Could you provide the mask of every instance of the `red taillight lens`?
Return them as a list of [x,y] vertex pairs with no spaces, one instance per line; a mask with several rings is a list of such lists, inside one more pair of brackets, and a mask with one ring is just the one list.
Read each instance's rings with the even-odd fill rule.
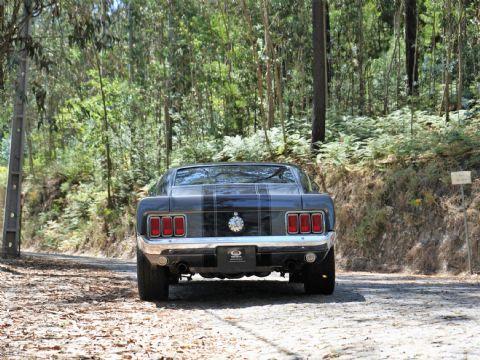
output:
[[166,217],[162,217],[162,236],[172,236],[173,232],[173,225],[172,218],[168,216]]
[[185,234],[185,220],[183,216],[175,216],[174,219],[174,228],[175,236],[184,236]]
[[160,218],[158,217],[150,217],[149,221],[150,235],[152,237],[159,237],[161,233]]
[[311,215],[312,225],[312,232],[315,233],[322,233],[323,231],[323,215],[320,213],[315,213]]
[[303,233],[310,233],[311,231],[311,225],[310,218],[310,214],[306,213],[303,213],[299,215],[300,221],[300,232]]
[[296,214],[288,214],[287,218],[288,224],[288,233],[290,234],[294,234],[298,233],[298,215]]

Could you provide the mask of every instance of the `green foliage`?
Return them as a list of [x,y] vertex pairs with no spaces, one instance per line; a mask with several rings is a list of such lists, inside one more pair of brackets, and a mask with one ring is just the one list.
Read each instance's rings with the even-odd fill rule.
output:
[[329,135],[329,139],[339,139],[322,145],[317,160],[318,162],[338,166],[376,162],[392,157],[397,158],[409,158],[434,156],[447,153],[455,156],[470,155],[467,161],[474,163],[479,160],[478,145],[480,141],[480,135],[477,130],[480,125],[479,118],[470,117],[463,111],[452,116],[458,120],[449,124],[441,117],[429,114],[423,111],[416,112],[412,115],[408,109],[403,109],[392,113],[385,117],[372,118],[366,117],[353,117],[345,116],[338,118],[334,118]]
[[[373,169],[387,173],[395,165],[446,158],[459,167],[478,167],[480,75],[478,68],[480,49],[477,2],[468,2],[463,10],[465,41],[456,41],[458,34],[445,35],[449,25],[458,30],[461,18],[458,10],[446,15],[441,3],[431,0],[418,2],[419,20],[418,39],[419,95],[408,99],[405,86],[404,4],[400,1],[367,0],[359,2],[341,0],[329,2],[329,91],[326,141],[314,157],[310,151],[312,93],[311,1],[266,1],[266,15],[260,1],[200,1],[134,0],[126,2],[108,2],[106,12],[99,0],[81,1],[62,2],[61,12],[55,7],[57,2],[39,2],[47,7],[35,18],[35,47],[31,52],[28,104],[28,125],[25,162],[26,222],[30,226],[24,237],[42,238],[49,248],[73,249],[84,246],[102,246],[106,243],[132,234],[132,217],[137,199],[169,166],[214,161],[283,161],[297,163],[309,169],[320,169],[340,178],[353,169]],[[13,3],[6,3],[5,51],[0,50],[0,66],[5,74],[0,92],[0,165],[7,166],[10,122],[12,116],[15,74],[14,41],[19,23],[9,21],[14,8]],[[445,71],[452,77],[450,102],[456,103],[459,62],[456,43],[462,44],[463,96],[464,111],[452,112],[450,124],[437,114],[442,105]],[[406,182],[413,173],[399,171],[392,177],[409,189],[404,203],[416,209],[432,201],[414,181]],[[378,208],[367,214],[358,229],[358,239],[373,239],[384,222],[383,199],[378,199]],[[270,98],[273,102],[274,126],[265,130]],[[271,59],[271,92],[267,83],[267,63]],[[445,60],[449,42],[453,51],[450,63]],[[170,120],[172,150],[166,148]],[[265,36],[271,36],[273,50],[266,49]],[[107,187],[112,191],[111,203],[108,208]],[[269,27],[265,30],[263,16],[269,19]]]

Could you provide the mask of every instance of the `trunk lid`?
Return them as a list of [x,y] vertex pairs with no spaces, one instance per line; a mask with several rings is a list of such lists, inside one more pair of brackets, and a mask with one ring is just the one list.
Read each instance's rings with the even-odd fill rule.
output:
[[[225,185],[209,185],[173,187],[170,199],[170,212],[187,213],[188,236],[204,236],[208,237],[227,236],[257,236],[285,234],[285,212],[302,208],[302,199],[296,184],[227,184]],[[230,229],[228,223],[235,215],[239,216],[244,222],[243,230],[237,233]]]

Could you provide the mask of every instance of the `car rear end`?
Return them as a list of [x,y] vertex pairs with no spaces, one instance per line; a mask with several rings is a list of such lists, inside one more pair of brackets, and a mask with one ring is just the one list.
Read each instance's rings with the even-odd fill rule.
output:
[[170,278],[185,274],[198,273],[205,277],[234,278],[245,276],[266,276],[272,272],[289,273],[291,280],[303,282],[307,268],[323,263],[333,249],[335,239],[333,202],[327,194],[306,193],[292,169],[291,175],[275,183],[246,183],[180,184],[173,182],[168,195],[145,198],[139,203],[137,215],[137,237],[138,249],[152,267],[167,269]]

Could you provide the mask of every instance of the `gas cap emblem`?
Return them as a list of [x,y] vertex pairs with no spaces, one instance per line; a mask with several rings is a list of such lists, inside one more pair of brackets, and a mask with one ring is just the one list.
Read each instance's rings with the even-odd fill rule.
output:
[[244,220],[239,216],[237,212],[234,212],[234,216],[233,217],[229,219],[228,225],[230,230],[233,232],[238,233],[242,231],[244,227]]

